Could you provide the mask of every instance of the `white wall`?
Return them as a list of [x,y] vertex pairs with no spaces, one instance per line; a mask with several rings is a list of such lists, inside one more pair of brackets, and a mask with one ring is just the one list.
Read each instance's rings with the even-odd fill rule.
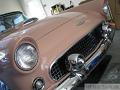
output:
[[70,0],[73,1],[74,5],[77,6],[78,6],[80,2],[84,1],[86,0]]
[[25,13],[29,18],[36,17],[39,19],[42,19],[46,17],[46,14],[40,1],[41,0],[19,0],[20,4],[21,4],[22,8],[23,9]]
[[[27,16],[31,17],[35,16],[36,17],[40,17],[42,18],[46,16],[46,14],[47,13],[48,16],[52,15],[51,14],[51,6],[55,5],[56,4],[60,3],[65,5],[65,7],[69,7],[70,5],[70,0],[4,0],[0,0],[0,14],[2,14],[13,11],[24,11],[24,12]],[[34,7],[34,10],[30,10],[28,5],[28,1],[29,3],[30,1],[34,1],[35,2],[36,1],[37,2],[37,6],[38,6],[40,7],[36,7],[36,4],[35,6],[33,2],[33,6],[31,6],[31,8]],[[71,0],[74,4],[75,6],[79,6],[78,5],[81,1],[85,1],[83,0]],[[44,8],[43,10],[42,4],[45,6]],[[45,9],[46,12],[45,14],[44,10]],[[40,15],[41,13],[41,17]]]
[[70,1],[72,1],[74,5],[74,6],[78,6],[81,1],[86,1],[84,0],[41,0],[43,4],[45,7],[44,7],[48,16],[52,15],[51,14],[51,6],[55,5],[56,4],[60,3],[65,5],[65,7],[69,7],[70,5]]
[[18,1],[16,0],[0,0],[0,14],[9,13],[7,12],[16,11],[22,11],[22,9]]

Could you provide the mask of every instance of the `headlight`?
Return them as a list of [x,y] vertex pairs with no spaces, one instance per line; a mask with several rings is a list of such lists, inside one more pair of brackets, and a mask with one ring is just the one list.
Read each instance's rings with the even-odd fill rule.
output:
[[27,70],[25,71],[33,69],[36,65],[38,60],[38,54],[36,49],[33,45],[26,43],[21,45],[17,48],[17,49],[15,53],[15,61],[18,67],[23,70]]

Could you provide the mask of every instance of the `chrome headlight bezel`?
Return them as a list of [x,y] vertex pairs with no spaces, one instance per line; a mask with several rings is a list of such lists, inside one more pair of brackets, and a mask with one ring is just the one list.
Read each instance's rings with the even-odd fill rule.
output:
[[[16,48],[16,50],[15,50],[15,54],[14,54],[14,61],[15,61],[15,63],[19,69],[24,71],[29,71],[32,70],[37,64],[38,63],[38,52],[35,46],[29,43],[23,43],[21,44]],[[34,61],[33,60],[31,61],[31,60],[29,60],[27,61],[25,60],[28,64],[26,64],[24,63],[24,60],[18,60],[18,56],[20,55],[18,54],[19,50],[24,47],[25,50],[25,47],[27,47],[27,46],[30,47],[31,49],[34,49],[35,52],[35,55],[34,55],[36,58]],[[31,57],[32,55],[31,56],[28,56],[28,58]],[[30,66],[30,63],[31,63],[31,66]],[[28,67],[25,67],[25,66],[28,66]],[[28,61],[30,61],[29,63]],[[24,67],[23,65],[25,65]],[[22,58],[24,58],[22,57]],[[30,67],[28,68],[28,67]],[[25,55],[25,54],[24,55]]]

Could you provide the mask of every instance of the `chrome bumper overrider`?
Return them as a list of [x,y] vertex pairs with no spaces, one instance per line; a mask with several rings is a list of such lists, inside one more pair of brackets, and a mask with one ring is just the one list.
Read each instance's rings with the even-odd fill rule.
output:
[[[85,63],[83,69],[81,69],[79,74],[77,74],[73,77],[69,77],[63,82],[61,82],[63,83],[58,86],[56,86],[58,87],[54,89],[56,90],[71,90],[74,86],[75,88],[75,85],[79,82],[77,81],[81,81],[81,82],[87,78],[87,77],[91,72],[92,71],[94,70],[97,65],[101,62],[104,55],[107,50],[107,49],[110,45],[111,44],[110,41],[105,39],[102,43],[97,51],[93,54],[91,58],[88,58],[90,59],[86,62]],[[85,75],[82,75],[83,74]]]

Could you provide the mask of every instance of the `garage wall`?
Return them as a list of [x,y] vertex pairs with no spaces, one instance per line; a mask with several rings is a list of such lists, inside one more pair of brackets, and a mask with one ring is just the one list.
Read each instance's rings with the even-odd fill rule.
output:
[[26,16],[27,15],[29,18],[36,17],[39,19],[44,19],[46,16],[46,14],[40,0],[19,0],[19,2]]
[[85,1],[87,0],[70,0],[73,1],[74,5],[77,6],[78,6],[80,2]]
[[62,4],[66,5],[65,6],[65,7],[69,7],[70,5],[70,1],[72,1],[74,5],[74,6],[78,6],[79,3],[83,1],[86,1],[84,0],[41,0],[42,3],[47,14],[49,17],[51,14],[51,6],[52,6],[59,3]]
[[22,11],[22,9],[18,1],[19,0],[0,0],[0,14],[9,13],[7,12],[16,11]]
[[[32,17],[38,15],[40,15],[36,17],[40,17],[43,18],[47,16],[45,15],[50,16],[51,14],[51,6],[55,5],[56,4],[60,3],[65,5],[65,7],[69,7],[70,5],[70,0],[0,0],[0,14],[2,14],[13,11],[20,11],[24,12],[27,16]],[[36,6],[40,6],[35,8],[37,9],[34,9],[31,13],[31,11],[28,7],[28,3],[27,2],[29,1],[35,1],[33,2],[38,1],[40,1],[36,4],[39,4]],[[79,6],[78,5],[81,1],[85,1],[83,0],[71,0],[75,6]],[[35,13],[34,14],[36,15],[32,15],[34,10],[39,11]],[[32,5],[35,6],[37,5]]]

